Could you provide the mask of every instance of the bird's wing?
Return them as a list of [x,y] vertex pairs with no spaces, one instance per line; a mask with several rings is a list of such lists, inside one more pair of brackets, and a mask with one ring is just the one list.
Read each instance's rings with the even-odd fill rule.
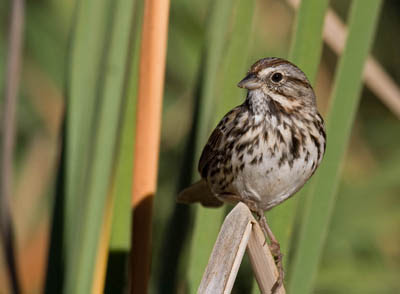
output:
[[226,114],[214,130],[208,140],[208,141],[203,150],[199,161],[198,170],[202,177],[206,179],[210,163],[219,154],[223,155],[225,144],[222,144],[227,141],[227,136],[235,125],[235,119],[241,110],[241,106],[238,106]]

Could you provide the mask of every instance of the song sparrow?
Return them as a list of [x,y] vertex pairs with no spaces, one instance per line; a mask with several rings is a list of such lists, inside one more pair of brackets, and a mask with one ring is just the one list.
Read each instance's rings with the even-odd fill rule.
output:
[[198,167],[202,180],[185,189],[178,197],[179,202],[190,203],[198,201],[207,206],[217,206],[225,202],[236,203],[240,200],[259,216],[261,226],[269,238],[271,251],[276,259],[280,277],[274,286],[273,292],[283,284],[282,256],[279,244],[266,222],[264,212],[279,204],[297,192],[313,174],[323,158],[326,144],[326,138],[323,120],[317,109],[315,94],[306,76],[298,67],[286,60],[279,58],[265,58],[256,62],[250,69],[247,75],[237,86],[248,89],[246,101],[226,114],[212,133],[202,153]]

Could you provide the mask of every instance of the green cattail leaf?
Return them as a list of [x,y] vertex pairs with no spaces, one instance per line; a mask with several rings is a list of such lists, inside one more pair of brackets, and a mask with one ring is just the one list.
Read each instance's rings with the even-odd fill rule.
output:
[[327,148],[325,157],[315,176],[310,195],[308,195],[300,231],[297,249],[290,274],[288,293],[311,293],[313,288],[313,282],[317,272],[319,260],[322,252],[335,202],[338,183],[340,175],[341,166],[347,146],[355,115],[357,111],[362,85],[362,74],[365,61],[370,49],[377,23],[382,1],[378,0],[353,0],[349,21],[349,31],[346,46],[338,66],[332,98],[332,102],[327,120]]
[[65,293],[90,293],[93,285],[93,277],[100,231],[104,215],[106,199],[110,189],[112,174],[115,160],[116,144],[119,137],[119,125],[123,100],[125,75],[127,71],[130,30],[133,7],[133,1],[124,0],[114,1],[105,0],[97,1],[87,0],[78,3],[75,29],[72,48],[70,73],[69,78],[69,97],[67,115],[67,163],[66,236],[66,254],[67,258],[66,275],[64,289]]

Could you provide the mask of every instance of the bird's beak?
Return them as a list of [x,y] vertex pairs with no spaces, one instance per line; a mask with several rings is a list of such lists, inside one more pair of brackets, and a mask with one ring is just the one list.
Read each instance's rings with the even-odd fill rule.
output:
[[261,81],[259,80],[255,74],[251,73],[249,73],[246,77],[239,82],[237,86],[241,88],[247,88],[245,89],[253,90],[261,87],[262,85]]

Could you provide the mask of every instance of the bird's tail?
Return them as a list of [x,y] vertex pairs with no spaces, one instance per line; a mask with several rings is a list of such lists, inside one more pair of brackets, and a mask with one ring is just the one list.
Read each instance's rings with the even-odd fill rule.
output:
[[200,180],[182,191],[177,198],[177,202],[180,203],[190,204],[191,203],[200,202],[203,206],[210,207],[218,207],[224,204],[223,202],[213,195],[205,180]]

